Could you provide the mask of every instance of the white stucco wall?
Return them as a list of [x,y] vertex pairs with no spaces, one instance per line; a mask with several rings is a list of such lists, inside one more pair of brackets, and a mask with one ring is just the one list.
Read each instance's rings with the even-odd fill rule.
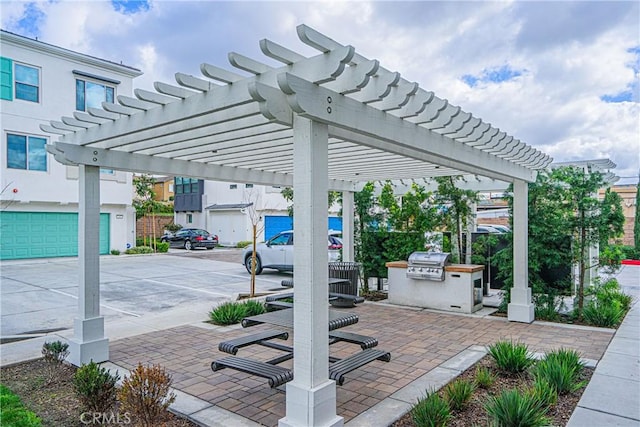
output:
[[[0,154],[1,188],[7,188],[2,195],[3,209],[10,211],[55,212],[77,212],[79,187],[77,167],[62,165],[47,153],[47,171],[13,169],[7,168],[7,133],[27,134],[44,138],[51,142],[53,137],[41,131],[39,127],[74,111],[76,95],[74,69],[79,71],[121,82],[115,88],[115,95],[132,95],[132,81],[140,72],[120,65],[17,36],[10,33],[0,32],[1,55],[16,62],[38,68],[40,72],[40,98],[38,103],[16,99],[0,101],[2,147]],[[116,171],[113,175],[101,174],[101,212],[111,213],[111,248],[125,250],[127,243],[131,243],[135,228],[135,220],[130,213],[132,202],[132,173]],[[90,81],[88,77],[79,77]]]

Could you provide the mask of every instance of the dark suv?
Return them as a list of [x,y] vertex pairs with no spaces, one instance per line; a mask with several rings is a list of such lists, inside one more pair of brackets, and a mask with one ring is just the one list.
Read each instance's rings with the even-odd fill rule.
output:
[[200,247],[203,247],[207,249],[212,249],[218,245],[218,236],[210,234],[207,230],[192,228],[183,228],[174,234],[164,235],[161,239],[162,242],[169,242],[170,247],[175,248],[183,248],[189,250]]

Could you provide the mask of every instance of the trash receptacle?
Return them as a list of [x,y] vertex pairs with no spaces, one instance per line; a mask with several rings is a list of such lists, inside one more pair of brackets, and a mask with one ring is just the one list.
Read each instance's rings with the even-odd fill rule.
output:
[[354,295],[358,294],[360,271],[360,263],[352,262],[329,262],[329,272],[328,276],[331,278],[349,279],[349,285],[341,285],[332,290],[333,292]]

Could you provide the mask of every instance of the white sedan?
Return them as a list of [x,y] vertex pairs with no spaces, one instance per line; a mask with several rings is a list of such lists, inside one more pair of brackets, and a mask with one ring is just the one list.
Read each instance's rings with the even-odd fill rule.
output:
[[[294,254],[293,245],[293,240],[294,234],[292,230],[288,230],[279,233],[264,243],[257,244],[256,259],[256,274],[261,274],[264,268],[269,268],[281,271],[293,271],[293,258]],[[329,262],[339,261],[341,256],[342,242],[334,233],[328,234],[328,246]],[[243,264],[250,274],[252,269],[251,265],[253,249],[253,245],[246,246],[242,253]]]

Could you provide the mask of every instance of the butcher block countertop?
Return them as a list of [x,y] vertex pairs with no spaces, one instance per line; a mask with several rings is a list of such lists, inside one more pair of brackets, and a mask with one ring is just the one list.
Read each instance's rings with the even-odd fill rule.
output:
[[[445,271],[454,272],[471,273],[484,270],[484,265],[468,264],[452,264],[445,266]],[[407,268],[409,262],[405,261],[391,261],[393,262],[388,262],[384,265],[388,268]]]

